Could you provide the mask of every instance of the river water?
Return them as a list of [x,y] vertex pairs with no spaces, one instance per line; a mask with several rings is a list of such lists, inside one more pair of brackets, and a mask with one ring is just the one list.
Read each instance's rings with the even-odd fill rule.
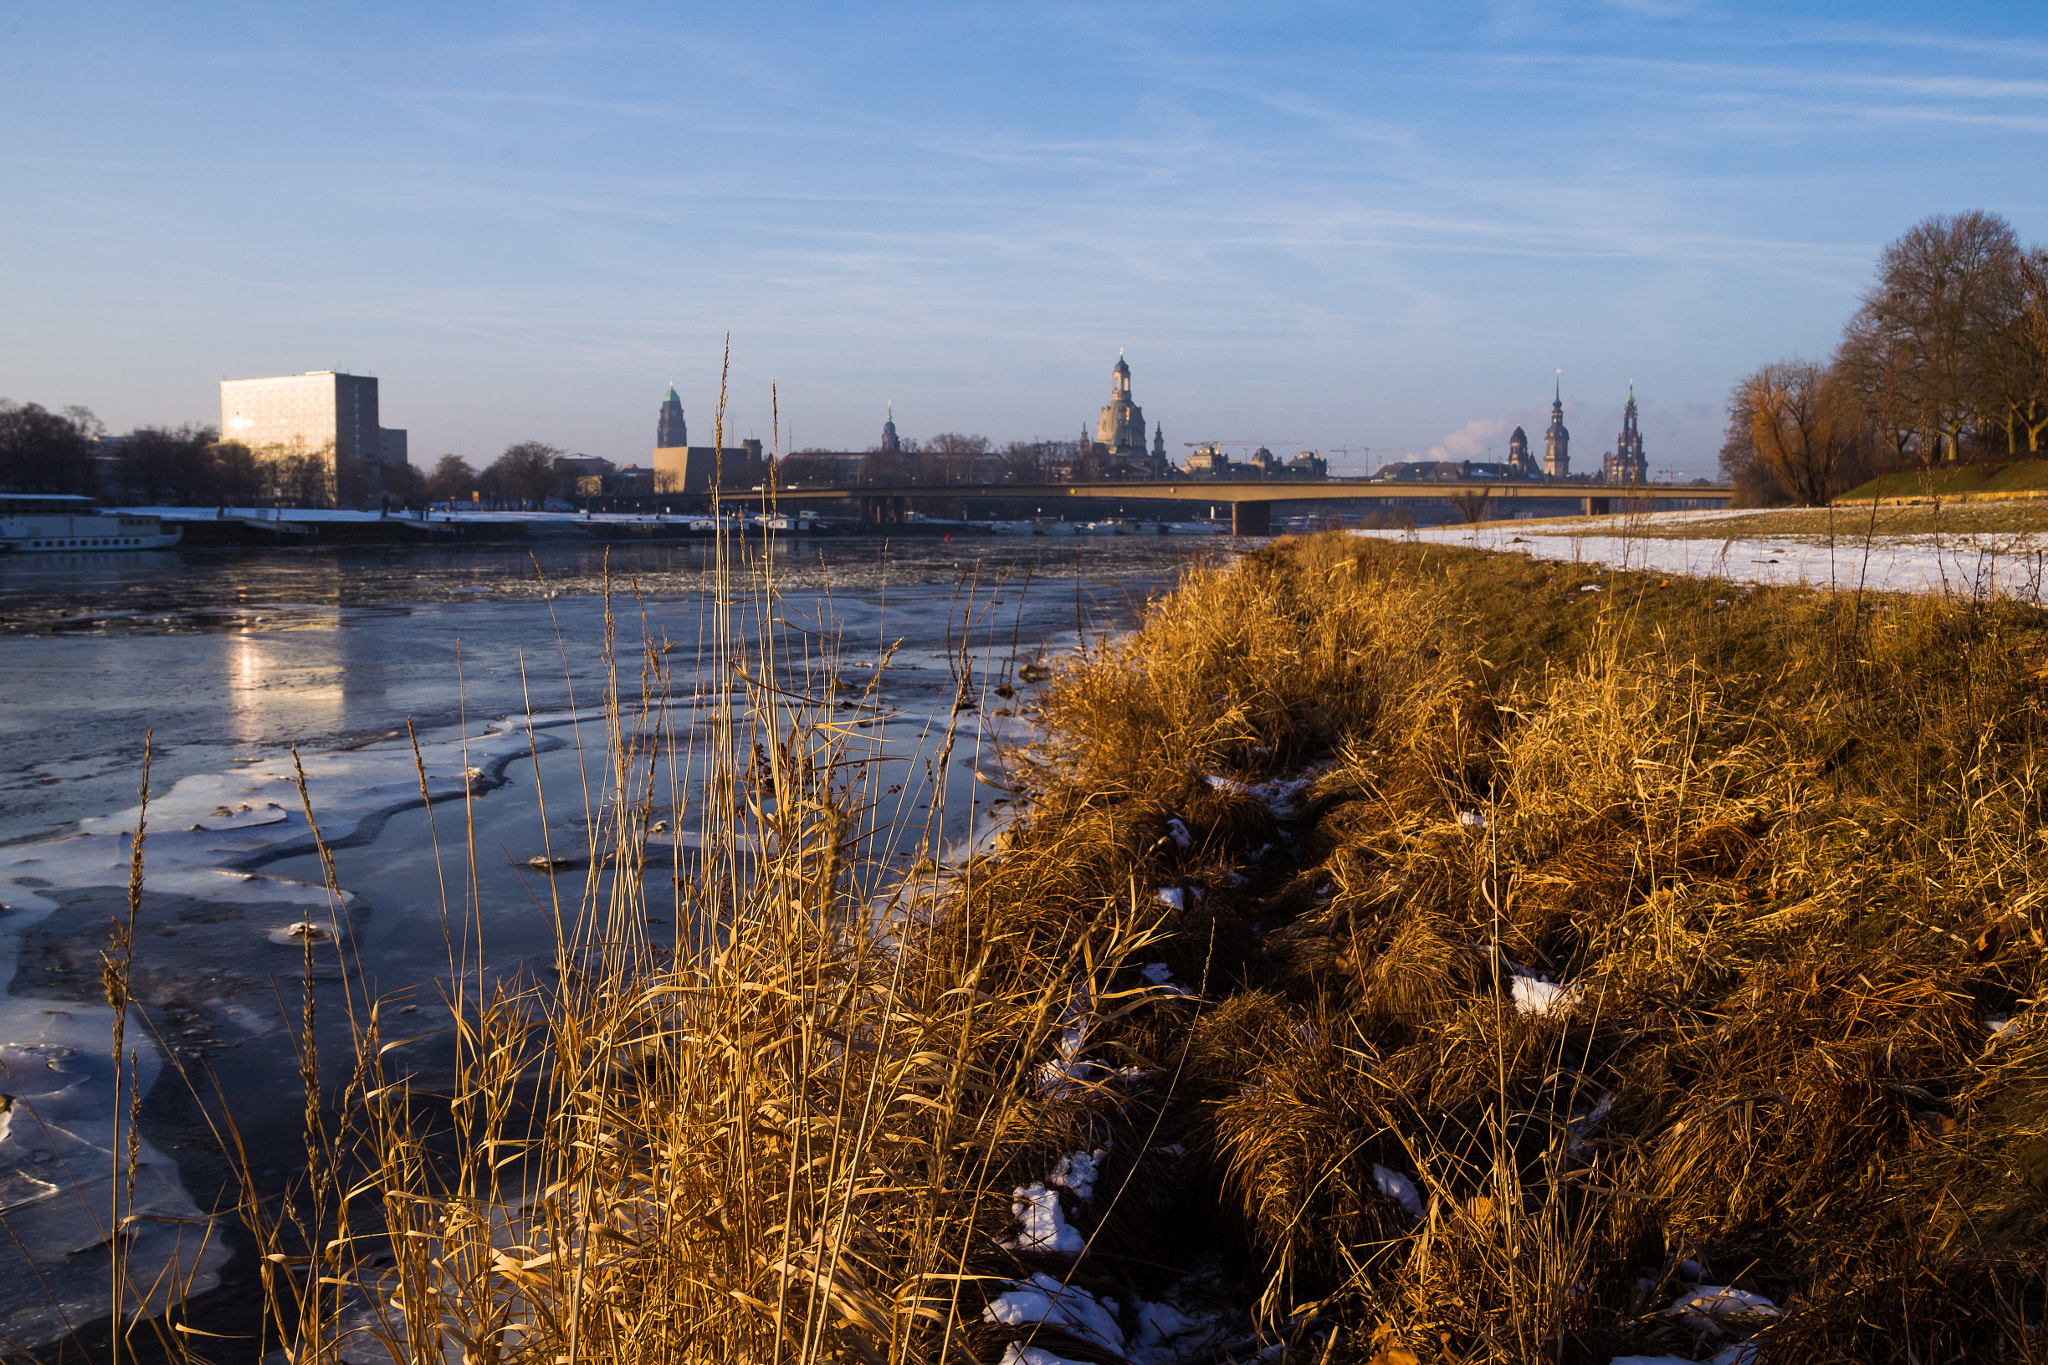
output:
[[[199,1326],[250,1327],[250,1249],[224,1210],[236,1188],[204,1116],[229,1113],[249,1144],[257,1184],[272,1194],[293,1176],[301,1098],[286,1006],[300,991],[301,945],[283,931],[296,921],[326,924],[346,948],[317,970],[323,1049],[346,1055],[346,998],[383,997],[429,1031],[449,1021],[442,1001],[453,976],[538,975],[554,958],[553,904],[582,874],[536,874],[527,858],[576,851],[592,827],[587,791],[602,788],[607,620],[618,644],[620,695],[637,699],[645,660],[674,671],[661,721],[684,749],[726,692],[700,666],[716,615],[713,545],[681,541],[619,548],[561,541],[507,548],[212,552],[0,557],[0,1087],[14,1099],[0,1123],[0,1334],[25,1345],[79,1331],[106,1313],[107,1214],[125,1142],[99,967],[112,919],[122,915],[144,737],[153,731],[150,811],[129,1040],[143,1096],[142,1169],[126,1251],[133,1273],[177,1265],[191,1275]],[[736,594],[743,631],[768,617],[813,657],[783,680],[875,689],[845,712],[849,735],[868,747],[874,795],[899,789],[877,857],[905,860],[969,838],[997,790],[960,771],[921,781],[968,667],[975,703],[949,768],[993,762],[989,740],[1016,703],[994,692],[1025,662],[1120,625],[1190,557],[1228,550],[1228,542],[1176,537],[793,540],[775,552],[773,605],[751,588]],[[322,832],[334,845],[340,902],[328,896],[296,786],[296,747]],[[679,800],[671,812],[675,857],[686,857],[698,814]],[[482,910],[453,947],[442,916],[451,902]],[[738,582],[759,583],[759,545],[748,545]],[[472,821],[478,858],[472,880],[463,833]]]

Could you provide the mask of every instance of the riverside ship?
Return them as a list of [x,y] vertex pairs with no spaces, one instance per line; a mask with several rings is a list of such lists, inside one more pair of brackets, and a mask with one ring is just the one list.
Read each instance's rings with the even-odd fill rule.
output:
[[130,515],[115,509],[98,509],[91,498],[73,495],[0,494],[0,551],[19,553],[100,553],[158,549],[177,544],[183,533],[177,529],[165,530],[158,516]]

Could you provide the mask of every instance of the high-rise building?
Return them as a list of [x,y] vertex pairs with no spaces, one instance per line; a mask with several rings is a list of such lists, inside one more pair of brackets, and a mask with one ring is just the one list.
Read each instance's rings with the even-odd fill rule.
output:
[[1569,477],[1569,433],[1562,420],[1561,379],[1554,394],[1551,423],[1545,432],[1544,475],[1554,478]]
[[1603,457],[1602,482],[1620,484],[1648,482],[1647,460],[1638,427],[1638,409],[1631,382],[1623,416],[1623,428],[1618,437],[1615,451]]
[[660,407],[658,418],[656,448],[686,447],[688,443],[686,423],[682,403],[672,383]]
[[406,455],[406,432],[379,426],[379,382],[374,376],[359,376],[330,371],[314,371],[292,376],[220,381],[222,439],[246,445],[260,456],[292,454],[320,457],[328,462],[330,476],[354,460],[368,473],[372,490],[381,485],[381,469],[387,460],[403,463]]

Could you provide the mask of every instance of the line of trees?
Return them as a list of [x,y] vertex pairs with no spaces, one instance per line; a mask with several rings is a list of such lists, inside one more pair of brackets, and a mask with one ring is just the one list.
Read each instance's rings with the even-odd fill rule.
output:
[[1738,381],[1730,395],[1720,470],[1751,502],[1820,505],[1873,474],[1895,469],[2040,456],[2048,427],[2048,249],[2023,247],[2010,224],[1997,214],[1974,212],[1928,218],[1888,246],[1879,258],[1877,275],[1833,354],[1819,361],[1794,358],[1769,363]]
[[81,494],[132,505],[356,506],[377,498],[398,507],[428,499],[470,501],[474,493],[496,504],[512,503],[535,507],[574,496],[575,472],[560,448],[534,441],[516,443],[480,472],[458,455],[444,455],[430,474],[406,463],[374,470],[351,458],[335,459],[332,451],[253,450],[240,442],[218,440],[218,429],[202,424],[138,428],[116,441],[103,441],[104,428],[87,408],[50,409],[0,398],[0,489],[25,493]]
[[[1025,484],[1085,476],[1078,462],[1084,459],[1075,441],[1044,440],[1012,441],[998,448],[987,436],[948,432],[920,441],[906,438],[895,451],[874,447],[863,453],[856,472],[861,482],[880,484],[974,485],[989,484]],[[848,474],[846,457],[822,449],[805,449],[783,458],[777,465],[778,482],[787,487],[842,483]]]
[[445,453],[421,480],[421,492],[433,502],[486,502],[495,506],[514,505],[542,508],[552,499],[569,500],[575,496],[575,467],[566,461],[563,449],[536,440],[511,444],[496,460],[480,470],[460,455]]

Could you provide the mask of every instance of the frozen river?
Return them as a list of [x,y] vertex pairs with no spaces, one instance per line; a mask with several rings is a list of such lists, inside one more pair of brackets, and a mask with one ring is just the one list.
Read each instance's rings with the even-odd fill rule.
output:
[[[686,744],[722,693],[697,666],[712,618],[710,545],[678,542],[619,550],[572,544],[490,549],[0,558],[0,1053],[11,1105],[0,1125],[0,1336],[28,1345],[79,1330],[106,1313],[107,1207],[124,1138],[108,1049],[111,1017],[98,978],[111,918],[122,911],[144,732],[154,731],[147,867],[129,1031],[144,1088],[142,1167],[127,1244],[132,1273],[175,1264],[190,1272],[204,1327],[252,1329],[249,1250],[226,1212],[234,1191],[201,1109],[231,1112],[270,1191],[295,1172],[300,1094],[285,1014],[296,1009],[302,950],[283,929],[303,920],[335,925],[350,949],[357,998],[386,997],[429,1033],[448,1021],[440,1001],[452,971],[443,896],[482,908],[455,966],[474,975],[541,974],[553,960],[552,895],[575,898],[583,873],[547,877],[524,865],[536,853],[580,853],[590,827],[583,791],[602,782],[607,572],[625,697],[638,698],[645,638],[675,675],[661,722]],[[829,646],[841,684],[879,687],[846,721],[872,758],[874,790],[902,785],[879,856],[900,858],[968,836],[994,790],[961,771],[918,781],[969,664],[976,700],[950,768],[989,763],[986,732],[1011,705],[990,692],[1023,662],[1124,621],[1131,602],[1210,542],[1131,538],[903,542],[848,538],[796,543],[778,557],[776,617],[815,650]],[[321,831],[335,844],[340,904],[327,895],[293,780],[290,749],[300,750]],[[318,974],[323,1050],[345,1057],[343,959],[331,953]],[[697,813],[679,802],[668,835],[686,857]],[[467,812],[476,820],[476,884],[461,837]],[[436,804],[422,806],[409,721]],[[751,594],[736,609],[744,619],[764,614]]]

